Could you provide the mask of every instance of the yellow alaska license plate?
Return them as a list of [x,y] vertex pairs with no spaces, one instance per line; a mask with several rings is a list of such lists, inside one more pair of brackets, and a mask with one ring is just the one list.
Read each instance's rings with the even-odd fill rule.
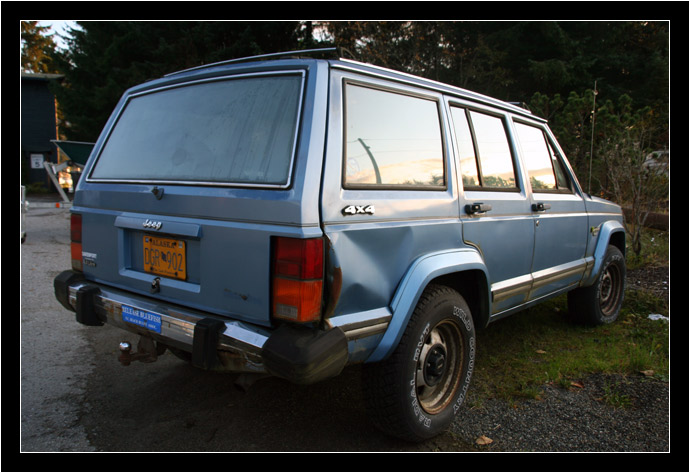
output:
[[184,280],[186,279],[186,246],[183,240],[164,238],[156,236],[144,235],[143,240],[143,264],[145,271],[154,274]]

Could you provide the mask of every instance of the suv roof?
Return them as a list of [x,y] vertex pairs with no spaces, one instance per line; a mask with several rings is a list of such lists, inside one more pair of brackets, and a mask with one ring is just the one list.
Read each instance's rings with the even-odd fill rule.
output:
[[[176,76],[207,69],[224,67],[269,60],[309,62],[326,61],[333,67],[337,68],[354,70],[371,75],[384,76],[388,79],[442,91],[447,94],[459,96],[541,121],[546,122],[543,118],[533,115],[530,110],[513,103],[503,101],[459,87],[388,68],[341,57],[339,53],[344,52],[339,48],[327,48],[287,51],[232,59],[194,67],[166,74],[165,78]],[[320,59],[312,57],[317,55],[333,56],[336,58]]]

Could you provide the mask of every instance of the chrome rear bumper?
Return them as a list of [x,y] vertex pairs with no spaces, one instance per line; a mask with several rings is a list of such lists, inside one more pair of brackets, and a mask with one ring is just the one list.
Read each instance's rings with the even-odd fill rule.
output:
[[[176,342],[191,349],[195,325],[202,319],[209,318],[205,315],[185,308],[176,309],[170,306],[163,306],[149,303],[142,299],[132,299],[123,294],[111,289],[105,290],[101,287],[101,292],[95,298],[95,310],[98,315],[107,318],[107,323],[135,332],[140,333],[141,329],[122,320],[122,305],[128,305],[160,314],[162,319],[160,336]],[[221,333],[219,348],[224,349],[247,350],[258,354],[270,333],[255,326],[232,320],[222,320],[225,326]],[[69,290],[69,300],[72,307],[76,307],[77,292],[80,286],[71,286]]]
[[[54,279],[55,296],[64,307],[75,312],[77,321],[85,325],[98,326],[106,323],[153,340],[166,346],[191,353],[193,365],[206,369],[216,369],[239,372],[269,373],[302,384],[307,384],[339,374],[347,362],[348,354],[347,339],[341,329],[337,327],[324,331],[283,326],[273,330],[236,320],[231,320],[124,291],[85,280],[77,273],[67,270]],[[154,330],[123,320],[123,308],[132,308],[156,319]]]

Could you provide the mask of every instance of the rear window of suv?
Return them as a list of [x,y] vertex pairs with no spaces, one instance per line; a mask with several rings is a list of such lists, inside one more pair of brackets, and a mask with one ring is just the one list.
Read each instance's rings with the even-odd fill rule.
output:
[[284,187],[289,185],[299,117],[303,76],[293,73],[278,75],[259,75],[197,83],[164,89],[131,97],[122,111],[96,163],[90,178],[97,180],[148,182],[154,181],[207,183],[212,185],[233,184],[263,185]]

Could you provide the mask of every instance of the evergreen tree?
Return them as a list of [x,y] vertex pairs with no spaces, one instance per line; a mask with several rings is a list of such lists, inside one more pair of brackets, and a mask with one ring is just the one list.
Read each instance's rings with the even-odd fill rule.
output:
[[178,70],[229,59],[300,48],[305,41],[300,22],[131,22],[78,22],[79,28],[69,31],[67,51],[57,51],[53,57],[59,69],[65,76],[64,84],[55,92],[69,126],[66,130],[69,139],[84,141],[95,141],[120,97],[127,88]]
[[568,96],[570,92],[582,93],[593,88],[595,80],[602,95],[615,99],[624,94],[630,95],[638,107],[650,105],[662,106],[668,102],[668,54],[669,22],[591,21],[562,22],[546,21],[485,22],[466,21],[454,22],[366,22],[335,22],[323,23],[334,45],[347,48],[360,60],[442,81],[505,100],[527,102],[537,92],[550,96]]
[[56,73],[57,70],[51,58],[51,54],[55,51],[55,44],[52,38],[52,35],[48,34],[50,27],[38,26],[38,21],[22,21],[20,38],[21,46],[21,63],[20,67],[23,72],[44,73]]

